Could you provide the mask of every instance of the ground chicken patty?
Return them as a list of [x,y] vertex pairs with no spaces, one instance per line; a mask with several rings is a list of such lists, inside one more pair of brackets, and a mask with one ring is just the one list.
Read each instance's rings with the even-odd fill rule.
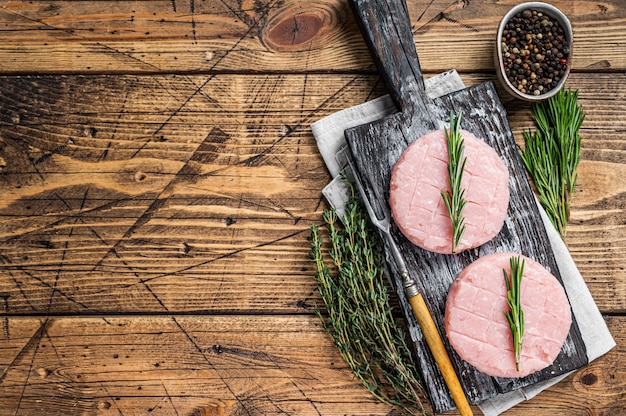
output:
[[507,293],[503,269],[510,275],[510,258],[519,254],[511,253],[497,253],[482,257],[465,268],[454,281],[447,296],[444,321],[447,335],[451,345],[461,358],[481,371],[491,376],[511,378],[522,377],[540,370],[553,363],[559,353],[571,327],[572,321],[571,309],[564,289],[555,277],[539,263],[525,256],[521,256],[525,263],[521,286],[521,303],[524,316],[524,331],[522,346],[521,371],[517,371],[516,366],[511,329],[505,315],[508,310]]
[[[449,190],[447,167],[448,163],[447,146],[443,130],[435,130],[423,136],[407,147],[393,168],[391,176],[389,201],[394,220],[403,234],[414,244],[427,250],[439,253],[448,254],[452,253],[452,224],[440,192]],[[479,246],[495,237],[502,227],[509,204],[509,172],[496,152],[487,144],[469,132],[460,130],[465,143],[465,155],[467,159],[461,186],[465,189],[465,197],[467,204],[463,212],[465,220],[466,230],[457,248],[458,252]]]

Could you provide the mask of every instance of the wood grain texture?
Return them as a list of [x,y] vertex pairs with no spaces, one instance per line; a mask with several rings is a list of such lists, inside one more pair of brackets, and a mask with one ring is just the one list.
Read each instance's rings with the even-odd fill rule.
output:
[[[214,415],[277,414],[304,415],[395,415],[395,410],[380,404],[355,381],[313,312],[319,301],[307,240],[310,222],[322,223],[322,187],[329,180],[308,125],[320,118],[387,93],[346,0],[100,1],[16,1],[0,1],[0,164],[0,415]],[[569,2],[557,0],[552,3],[566,12],[575,26],[574,71],[567,84],[578,89],[588,115],[583,128],[582,159],[567,243],[619,346],[550,390],[510,411],[506,415],[551,414],[558,416],[626,414],[624,359],[626,341],[625,202],[626,118],[626,9],[622,0]],[[408,0],[411,29],[424,72],[430,75],[456,67],[468,86],[494,80],[491,51],[498,18],[517,1],[475,1]],[[529,105],[512,100],[498,87],[516,142],[522,144],[522,132],[531,126]]]
[[[202,411],[209,415],[274,414],[313,415],[395,415],[389,407],[379,404],[354,378],[315,316],[174,316],[93,316],[95,317],[10,318],[12,338],[0,344],[0,414],[101,415],[193,414]],[[624,409],[624,390],[626,386],[626,372],[622,364],[626,358],[626,320],[622,317],[606,317],[608,324],[620,347],[533,399],[505,413],[512,416],[534,414],[538,407],[556,416],[580,416],[592,414],[620,414]]]
[[5,161],[0,177],[3,197],[0,203],[3,275],[0,290],[9,294],[12,313],[109,312],[123,310],[139,312],[176,311],[311,311],[317,295],[309,256],[308,229],[324,206],[320,190],[329,179],[309,130],[310,122],[340,109],[349,100],[363,101],[380,91],[375,82],[360,82],[361,76],[332,79],[316,76],[270,76],[260,83],[256,77],[231,76],[219,77],[21,77],[1,80],[4,107],[0,123],[1,158]]
[[111,317],[34,319],[30,318],[11,319],[11,345],[4,345],[0,370],[0,414],[30,414],[40,408],[45,414],[163,414],[189,415],[195,410],[203,409],[212,414],[271,414],[287,413],[301,415],[329,414],[335,411],[349,412],[356,401],[361,406],[357,414],[384,414],[388,407],[378,404],[355,381],[316,317],[253,317],[179,317]]
[[[340,77],[337,82],[321,77],[270,77],[255,88],[256,77],[227,76],[211,78],[195,77],[9,78],[2,83],[5,100],[2,157],[4,267],[3,291],[10,294],[10,309],[14,313],[51,312],[126,310],[155,312],[163,308],[149,289],[155,285],[167,295],[166,309],[173,311],[286,308],[292,312],[313,307],[306,296],[294,298],[295,293],[315,294],[307,256],[306,229],[323,203],[318,192],[328,179],[308,131],[308,121],[328,114],[370,96],[376,88],[374,77]],[[206,172],[202,181],[183,167],[195,152],[207,160],[188,163]],[[310,196],[308,209],[294,208],[302,206],[301,191]],[[53,282],[57,283],[55,302],[48,302]],[[284,105],[301,107],[300,111],[284,111]],[[281,293],[300,287],[280,301]],[[159,270],[151,269],[149,264],[158,259]],[[302,98],[307,84],[314,92]],[[123,236],[135,225],[133,236]],[[202,296],[219,290],[220,296]],[[274,286],[263,283],[275,278]],[[195,86],[207,83],[201,91]],[[284,92],[293,92],[292,100]]]
[[[151,282],[167,293],[170,312],[202,310],[311,311],[315,294],[312,268],[306,260],[308,250],[307,229],[325,206],[318,190],[329,180],[306,123],[385,93],[376,76],[333,75],[197,76],[10,77],[2,79],[0,111],[0,186],[4,192],[0,202],[3,271],[0,292],[10,294],[10,308],[15,314],[46,310],[52,285],[56,278],[59,291],[49,310],[54,313],[125,310],[146,312],[163,310],[144,284]],[[574,258],[602,311],[626,311],[625,251],[621,250],[624,232],[620,219],[624,188],[621,174],[626,148],[620,134],[626,127],[626,109],[618,104],[626,94],[626,87],[611,74],[573,74],[569,85],[578,87],[588,116],[583,127],[582,160],[567,241]],[[516,141],[522,144],[522,132],[532,126],[528,106],[504,99],[504,103]],[[180,170],[205,139],[215,160],[195,163],[206,174],[202,180]],[[141,217],[140,234],[124,237],[122,248],[132,265],[126,264],[112,252],[100,270],[91,270]],[[485,76],[465,76],[468,86],[491,79]],[[219,289],[223,296],[201,296],[207,288]],[[149,220],[145,213],[156,200],[163,206],[153,206]],[[268,221],[280,226],[279,231],[263,223]],[[72,223],[77,225],[67,246]],[[158,272],[148,266],[158,260]],[[232,298],[242,301],[234,307]]]
[[[0,41],[0,73],[44,72],[49,73],[142,73],[231,71],[371,71],[375,69],[345,0],[314,0],[303,3],[297,0],[196,1],[184,2],[173,0],[139,1],[3,1],[0,6],[0,27],[10,27]],[[518,2],[511,0],[494,2],[476,1],[410,0],[408,6],[412,29],[425,71],[443,71],[453,67],[462,72],[493,70],[492,53],[499,18]],[[565,12],[574,26],[574,71],[602,70],[623,71],[626,67],[626,11],[621,0],[596,2],[555,0],[550,2]],[[455,39],[455,42],[442,42],[441,39]],[[613,21],[609,27],[604,24],[607,20]]]

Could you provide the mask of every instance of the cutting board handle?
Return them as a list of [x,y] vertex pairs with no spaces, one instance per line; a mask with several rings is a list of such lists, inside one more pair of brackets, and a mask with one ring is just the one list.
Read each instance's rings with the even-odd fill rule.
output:
[[390,95],[401,112],[412,112],[414,105],[418,102],[417,108],[422,108],[429,99],[426,95],[422,72],[419,63],[407,7],[405,0],[350,0],[353,11],[377,67],[389,90]]

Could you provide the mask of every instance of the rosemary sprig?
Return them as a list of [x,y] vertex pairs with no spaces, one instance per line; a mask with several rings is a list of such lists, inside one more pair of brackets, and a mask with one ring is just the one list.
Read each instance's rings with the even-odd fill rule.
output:
[[562,237],[566,237],[566,227],[570,213],[570,203],[577,180],[576,170],[580,160],[581,139],[579,131],[585,117],[583,109],[578,103],[578,91],[567,91],[561,90],[555,95],[540,103],[533,105],[532,112],[537,129],[534,133],[524,131],[525,149],[520,154],[528,172],[536,186],[540,202],[544,207],[549,218]]
[[[324,327],[331,336],[340,353],[359,381],[381,401],[395,406],[406,414],[428,414],[423,404],[424,392],[412,360],[412,356],[407,344],[405,334],[398,325],[393,315],[386,283],[380,241],[377,234],[370,228],[364,208],[354,196],[354,189],[353,196],[347,207],[342,227],[334,210],[323,211],[329,240],[329,247],[323,243],[321,230],[315,225],[311,225],[311,256],[315,264],[319,292],[325,304],[326,315],[317,308],[316,312],[321,319]],[[332,267],[323,252],[325,246],[332,261]]]
[[510,258],[510,274],[508,277],[506,269],[503,269],[504,277],[506,283],[507,293],[507,303],[509,307],[509,311],[504,312],[512,332],[513,337],[514,351],[517,372],[521,370],[521,365],[522,343],[524,332],[524,315],[521,304],[521,284],[524,268],[525,261],[518,256]]
[[466,204],[466,200],[464,199],[465,189],[461,188],[461,183],[466,161],[466,157],[464,157],[464,140],[461,135],[460,131],[460,127],[462,112],[455,116],[451,110],[450,117],[450,131],[444,127],[444,131],[448,149],[448,172],[450,191],[442,191],[441,194],[452,222],[453,231],[452,240],[452,253],[456,252],[459,243],[465,231],[464,219],[462,212]]

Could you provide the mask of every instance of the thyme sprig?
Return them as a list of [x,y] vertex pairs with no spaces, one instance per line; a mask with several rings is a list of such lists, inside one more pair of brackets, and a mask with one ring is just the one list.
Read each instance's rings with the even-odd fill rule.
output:
[[524,164],[536,187],[539,199],[551,221],[562,237],[566,237],[566,226],[569,219],[571,198],[577,181],[577,169],[580,159],[581,138],[579,132],[585,116],[582,106],[578,105],[578,91],[561,90],[555,95],[540,103],[532,105],[532,113],[537,129],[534,133],[530,132],[524,132],[525,149],[520,152]]
[[455,115],[451,110],[450,115],[450,128],[449,130],[444,127],[444,131],[448,150],[448,174],[450,191],[441,191],[441,194],[452,222],[453,231],[452,240],[452,253],[456,252],[459,243],[465,231],[464,217],[462,213],[466,205],[465,194],[465,189],[461,188],[461,182],[466,163],[466,157],[464,157],[464,140],[461,135],[460,130],[462,111]]
[[[334,210],[326,210],[323,215],[330,244],[324,241],[319,227],[313,224],[311,228],[311,256],[315,264],[319,292],[325,305],[326,315],[317,308],[316,312],[321,319],[324,327],[331,336],[340,353],[359,381],[376,397],[383,402],[395,406],[406,414],[428,414],[422,402],[425,396],[404,334],[393,315],[384,272],[381,244],[377,234],[371,229],[362,205],[354,196],[354,189],[353,196],[347,207],[342,227]],[[323,248],[327,248],[332,264],[328,263]]]
[[513,344],[517,371],[521,371],[521,364],[522,344],[524,332],[524,315],[521,303],[521,283],[524,270],[525,261],[519,256],[510,258],[510,273],[507,277],[507,271],[503,268],[504,278],[506,283],[507,293],[507,303],[510,309],[504,312],[512,332],[513,338]]

